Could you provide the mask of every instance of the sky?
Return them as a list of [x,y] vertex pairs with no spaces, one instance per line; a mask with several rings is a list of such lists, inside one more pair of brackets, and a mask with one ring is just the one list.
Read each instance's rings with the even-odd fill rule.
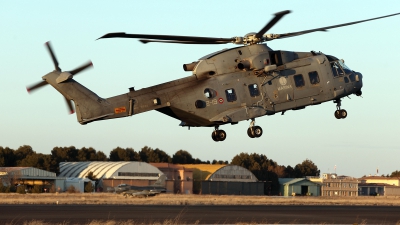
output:
[[286,10],[292,10],[267,33],[287,33],[367,19],[400,12],[400,1],[302,1],[257,1],[245,2],[201,0],[185,1],[74,1],[3,1],[0,5],[0,74],[1,80],[0,97],[0,146],[16,149],[23,145],[29,145],[38,153],[50,154],[52,149],[57,146],[92,147],[107,154],[116,147],[133,148],[136,152],[145,146],[162,149],[171,156],[180,149],[189,151],[193,157],[204,161],[213,159],[231,161],[234,156],[242,152],[263,154],[279,164],[292,167],[306,159],[312,160],[323,173],[334,173],[357,177],[376,174],[387,174],[400,169],[399,113],[400,55],[400,15],[355,25],[268,42],[268,46],[275,50],[302,51],[319,51],[344,59],[347,66],[363,74],[363,97],[351,96],[342,100],[342,108],[347,110],[349,116],[342,121],[334,118],[335,104],[330,102],[298,111],[287,111],[283,117],[279,114],[257,118],[255,123],[262,127],[264,132],[261,138],[250,139],[247,135],[248,121],[243,121],[236,125],[225,125],[219,128],[226,130],[227,138],[224,142],[214,142],[211,138],[212,128],[185,128],[178,126],[180,122],[156,111],[152,111],[125,118],[96,122],[82,126],[77,121],[76,114],[69,115],[63,97],[49,85],[31,94],[26,93],[26,86],[41,81],[41,77],[54,69],[50,56],[45,48],[44,43],[50,40],[62,70],[71,70],[91,60],[95,66],[73,78],[105,99],[128,92],[128,88],[134,86],[136,90],[192,75],[182,70],[182,64],[195,61],[205,55],[226,48],[238,47],[234,44],[216,45],[143,44],[134,39],[96,39],[107,33],[116,32],[215,37],[228,38],[258,31],[272,18],[274,13]]

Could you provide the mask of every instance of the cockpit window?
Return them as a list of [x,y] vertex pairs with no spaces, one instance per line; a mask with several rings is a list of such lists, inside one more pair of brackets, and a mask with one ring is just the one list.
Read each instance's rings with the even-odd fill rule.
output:
[[340,65],[343,69],[346,75],[347,74],[351,74],[352,72],[352,70],[346,66],[342,60],[340,60],[338,61]]
[[251,97],[255,97],[260,95],[260,94],[257,84],[252,84],[248,86]]
[[344,74],[344,73],[338,62],[337,61],[335,62],[331,62],[331,64],[333,75],[334,77],[343,76]]

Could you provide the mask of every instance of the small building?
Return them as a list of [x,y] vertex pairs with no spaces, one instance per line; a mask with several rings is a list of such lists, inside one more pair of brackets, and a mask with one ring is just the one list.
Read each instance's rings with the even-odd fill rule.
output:
[[67,191],[69,187],[72,186],[76,189],[74,190],[77,191],[81,193],[83,193],[85,192],[85,188],[88,183],[92,183],[91,184],[93,188],[93,192],[95,191],[94,186],[95,188],[95,181],[93,181],[87,178],[75,178],[69,177],[71,178],[66,178],[65,183],[65,188]]
[[167,192],[172,193],[184,193],[188,194],[193,193],[193,170],[182,165],[177,165],[169,163],[149,163],[152,165],[158,168],[166,177],[166,186]]
[[370,183],[377,184],[386,184],[396,186],[400,186],[400,177],[391,177],[373,176],[368,176],[360,178],[359,179],[361,184],[366,184]]
[[97,191],[111,189],[120,184],[126,184],[136,186],[146,186],[154,184],[163,173],[156,167],[144,162],[133,161],[111,162],[95,161],[97,162],[60,162],[60,172],[59,177],[86,178],[88,178],[89,173],[93,175],[92,180],[97,180],[96,187]]
[[64,179],[59,179],[61,178],[56,177],[56,173],[50,172],[43,170],[31,167],[0,167],[0,182],[6,186],[11,185],[16,186],[20,185],[24,185],[27,190],[31,189],[35,186],[41,186],[41,191],[45,192],[49,192],[52,187],[56,191],[56,187],[60,186],[64,187]]
[[358,186],[358,191],[359,189],[358,195],[361,196],[400,196],[400,186],[391,185],[382,183],[360,183]]
[[320,196],[321,184],[316,182],[311,181],[305,178],[279,178],[280,190],[280,194],[284,196]]
[[354,178],[355,177],[341,176],[336,176],[338,175],[333,173],[331,174],[323,174],[321,190],[321,196],[358,196],[358,179]]

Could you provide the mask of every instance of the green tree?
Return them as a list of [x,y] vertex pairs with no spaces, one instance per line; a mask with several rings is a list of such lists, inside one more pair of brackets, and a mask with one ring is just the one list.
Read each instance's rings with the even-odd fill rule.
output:
[[96,150],[91,147],[87,148],[84,147],[79,150],[78,149],[77,157],[77,161],[82,161],[80,162],[89,161],[97,161],[97,157]]
[[190,153],[184,150],[179,150],[174,154],[172,158],[172,162],[175,164],[193,164],[195,161]]
[[397,171],[392,172],[390,176],[391,177],[400,177],[400,171],[396,170]]
[[144,146],[139,153],[139,155],[141,159],[141,161],[151,163],[158,163],[162,162],[171,163],[172,161],[171,157],[165,152],[157,148],[155,149],[153,149],[147,146]]
[[140,157],[138,153],[133,150],[132,148],[128,148],[124,149],[119,147],[117,147],[110,152],[110,161],[140,161]]
[[294,169],[294,171],[295,177],[300,178],[307,176],[319,176],[320,170],[318,170],[318,168],[311,160],[307,159],[300,164],[297,164]]
[[97,151],[96,154],[97,161],[108,161],[108,159],[106,155],[105,156],[104,152],[100,151]]
[[266,183],[264,189],[264,193],[268,195],[275,194],[279,193],[279,185],[278,178],[277,174],[273,171],[276,166],[277,168],[277,164],[274,160],[268,159],[266,155],[254,153],[250,154],[246,153],[241,153],[237,155],[232,159],[231,164],[241,166],[249,170],[256,176],[259,181],[265,181]]
[[35,150],[34,152],[31,146],[27,145],[22,145],[24,146],[20,146],[16,151],[15,149],[14,153],[17,167],[20,162],[21,161],[27,157],[31,155],[36,154]]
[[0,167],[11,167],[16,165],[16,159],[14,154],[14,150],[9,148],[8,147],[4,148],[0,146]]
[[52,151],[51,152],[51,161],[52,159],[51,165],[53,166],[52,168],[52,172],[57,172],[55,173],[59,174],[59,163],[62,162],[73,162],[77,161],[78,150],[73,146],[69,146],[71,147],[54,147]]

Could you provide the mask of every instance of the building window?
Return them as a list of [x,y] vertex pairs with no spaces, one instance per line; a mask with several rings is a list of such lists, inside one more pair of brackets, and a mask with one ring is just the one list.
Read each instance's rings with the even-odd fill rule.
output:
[[294,75],[294,79],[295,85],[297,88],[301,88],[301,87],[305,86],[305,84],[304,79],[302,74],[297,74],[299,75]]
[[312,71],[314,72],[309,72],[309,76],[310,82],[312,85],[316,85],[320,83],[319,75],[318,75],[317,71]]
[[256,84],[252,84],[248,86],[250,94],[251,97],[255,97],[260,95],[259,88],[258,90],[258,85]]
[[233,89],[229,89],[225,90],[226,95],[228,103],[229,102],[233,102],[237,100],[237,97],[234,89],[232,88]]
[[118,172],[118,176],[123,176],[140,177],[159,177],[159,174],[157,173],[143,173],[127,172]]

